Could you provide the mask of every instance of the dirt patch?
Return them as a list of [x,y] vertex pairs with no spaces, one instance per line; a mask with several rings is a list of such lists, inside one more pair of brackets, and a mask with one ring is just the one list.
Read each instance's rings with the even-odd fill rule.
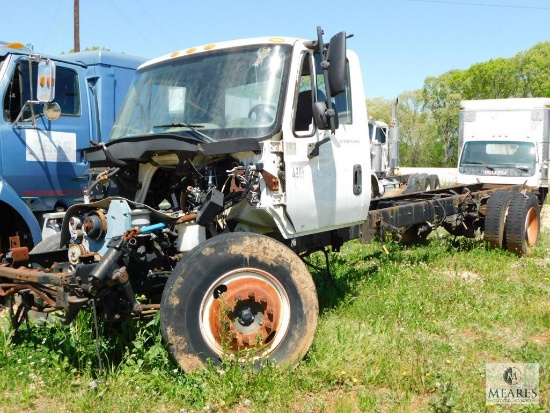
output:
[[[550,266],[550,257],[547,258],[539,259],[534,260],[534,263],[538,266],[544,267],[549,266]],[[550,253],[550,249],[548,252]]]
[[528,340],[529,342],[537,344],[544,345],[548,344],[550,341],[550,332],[544,332],[546,333],[542,333],[531,336]]
[[[334,413],[343,411],[353,413],[362,413],[359,400],[358,392],[364,389],[360,387],[347,389],[343,388],[339,388],[327,391],[321,394],[316,394],[308,393],[297,396],[295,402],[289,403],[289,407],[293,412],[300,413]],[[249,413],[255,410],[255,406],[250,402],[246,400],[231,408],[228,413]],[[419,406],[424,406],[426,405],[423,399],[420,398],[412,401]],[[417,409],[409,411],[421,411]],[[375,389],[374,393],[379,393]]]
[[410,412],[424,412],[429,407],[429,403],[433,395],[429,394],[425,394],[423,395],[413,396],[413,398],[408,408],[409,413]]
[[475,340],[481,337],[480,336],[480,335],[470,329],[467,329],[462,332],[463,337],[464,337],[469,340]]
[[481,280],[481,276],[477,274],[469,271],[445,271],[447,272],[443,272],[443,274],[449,276],[450,278],[454,278],[465,282],[468,283],[474,283]]

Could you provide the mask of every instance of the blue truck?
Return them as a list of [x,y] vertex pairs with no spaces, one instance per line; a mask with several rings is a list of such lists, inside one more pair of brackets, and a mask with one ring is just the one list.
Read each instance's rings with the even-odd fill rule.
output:
[[56,223],[56,217],[82,197],[87,185],[86,171],[88,167],[83,158],[83,149],[107,139],[120,106],[132,80],[136,69],[145,59],[133,56],[102,50],[47,56],[35,53],[31,47],[16,43],[0,42],[0,103],[3,111],[0,120],[0,255],[9,249],[9,237],[15,234],[19,235],[21,245],[31,247],[40,242],[42,238],[56,228],[48,228]]

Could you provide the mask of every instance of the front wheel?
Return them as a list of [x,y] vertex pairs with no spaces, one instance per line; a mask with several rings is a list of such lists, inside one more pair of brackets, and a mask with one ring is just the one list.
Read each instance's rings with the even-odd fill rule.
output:
[[227,356],[235,357],[239,361],[248,361],[266,358],[281,364],[296,364],[305,354],[311,345],[316,327],[318,314],[318,301],[312,278],[303,262],[288,248],[274,239],[254,234],[235,233],[221,235],[210,239],[190,252],[174,269],[165,287],[161,303],[161,330],[171,355],[184,371],[189,372],[203,367],[208,360],[217,363]]

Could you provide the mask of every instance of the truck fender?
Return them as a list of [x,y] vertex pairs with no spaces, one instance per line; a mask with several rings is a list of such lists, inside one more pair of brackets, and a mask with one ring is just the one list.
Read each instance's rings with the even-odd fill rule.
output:
[[375,173],[371,171],[371,197],[374,198],[378,198],[382,196],[384,192],[384,187],[382,186]]
[[[42,239],[40,226],[36,218],[30,209],[13,188],[4,180],[0,176],[0,201],[6,204],[10,207],[21,217],[28,227],[31,233],[35,245]],[[10,236],[15,234],[9,234]]]

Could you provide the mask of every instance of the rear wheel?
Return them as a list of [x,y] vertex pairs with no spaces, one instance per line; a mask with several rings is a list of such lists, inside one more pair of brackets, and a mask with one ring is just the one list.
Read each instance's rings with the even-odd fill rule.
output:
[[510,202],[507,219],[505,225],[505,236],[507,249],[512,252],[520,256],[530,254],[533,247],[537,244],[540,231],[540,208],[537,197],[531,193],[524,195],[520,193],[514,193]]
[[427,173],[420,173],[418,176],[419,188],[421,191],[430,190],[431,188],[429,179]]
[[414,173],[409,176],[409,177],[407,181],[407,188],[402,192],[405,194],[416,192],[421,190],[420,187],[419,175],[418,173]]
[[438,175],[434,174],[431,174],[427,176],[430,183],[430,190],[433,190],[440,189],[440,181]]
[[432,232],[432,227],[427,223],[422,223],[418,224],[415,224],[409,227],[402,233],[398,243],[405,245],[409,245],[422,244],[426,242],[428,235]]
[[495,192],[489,199],[487,203],[487,209],[484,224],[484,239],[490,248],[503,248],[505,244],[505,226],[506,218],[512,197],[512,193],[508,192]]
[[226,356],[232,356],[241,362],[265,358],[283,364],[295,364],[303,357],[311,345],[316,327],[318,314],[318,303],[314,283],[306,267],[296,254],[279,242],[267,237],[254,234],[235,233],[221,235],[210,239],[189,253],[174,269],[165,287],[161,303],[161,329],[171,355],[184,371],[188,372],[203,367],[208,359],[216,363]]

